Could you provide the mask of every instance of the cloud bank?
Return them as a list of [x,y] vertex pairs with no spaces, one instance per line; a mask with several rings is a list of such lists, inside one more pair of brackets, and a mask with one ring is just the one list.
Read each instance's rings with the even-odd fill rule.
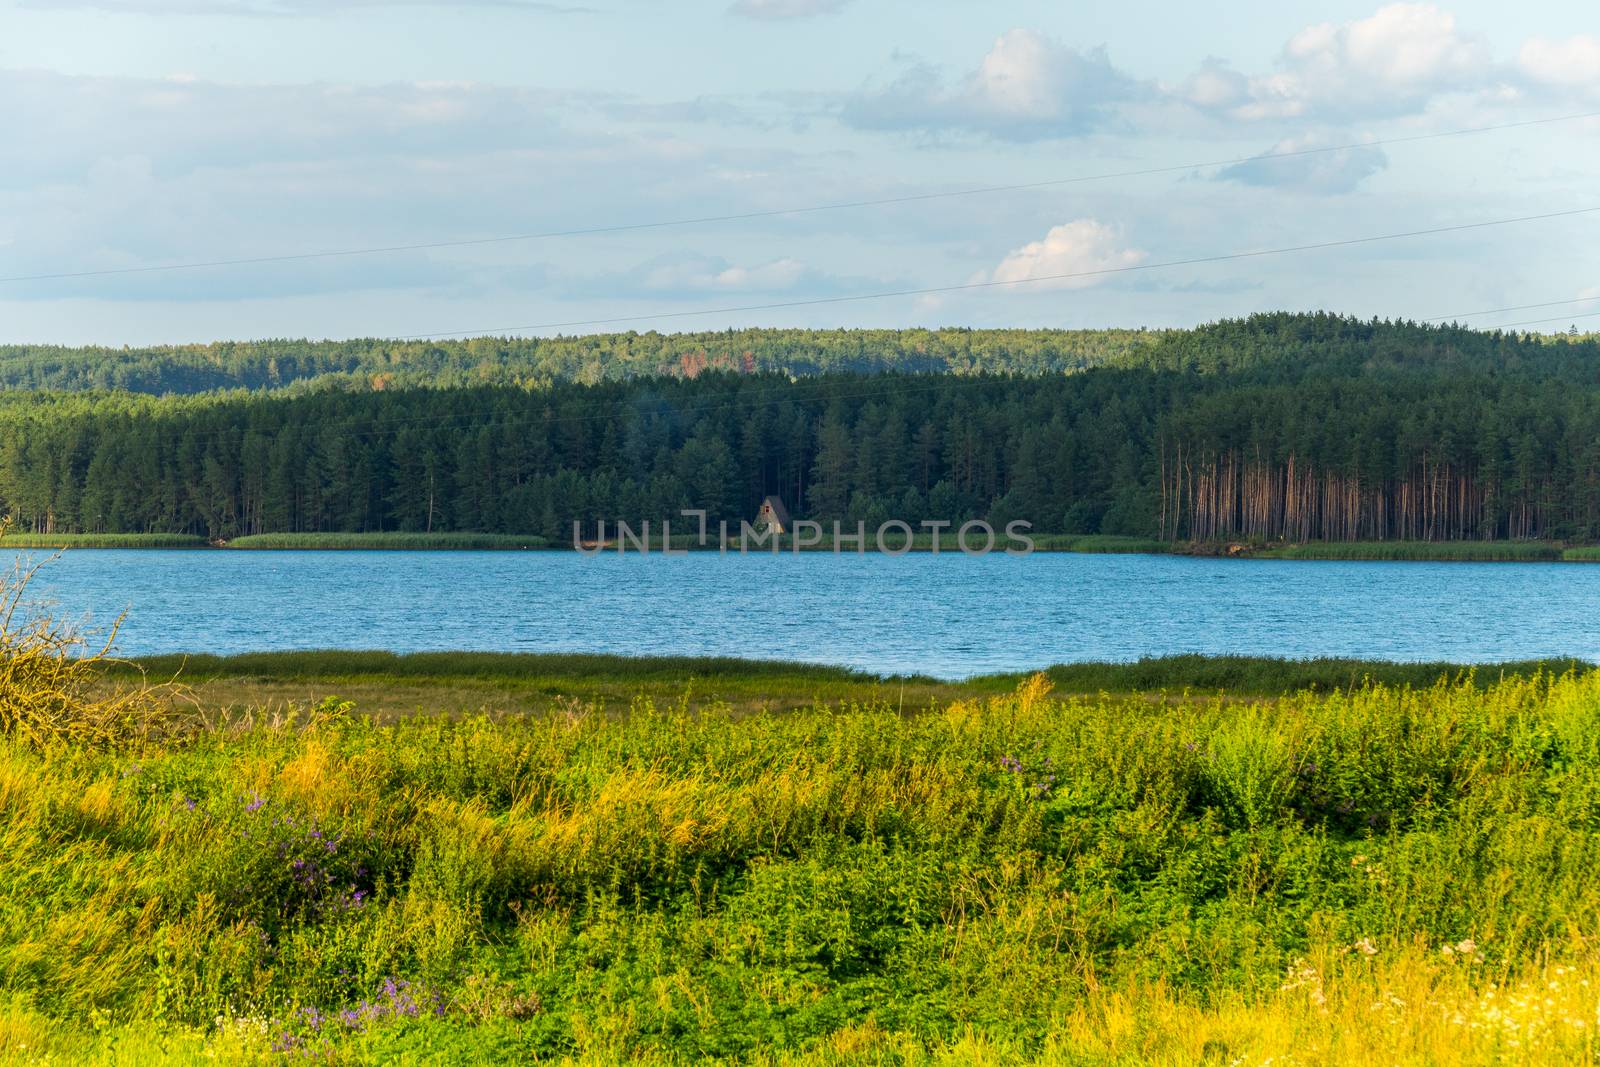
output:
[[1100,284],[1110,276],[1101,272],[1120,270],[1136,266],[1147,259],[1146,252],[1126,246],[1117,228],[1088,217],[1055,226],[1041,239],[1024,245],[1007,254],[993,269],[975,276],[973,281],[1005,283],[1040,280],[1029,289],[1078,289]]
[[1223,168],[1216,174],[1216,180],[1237,182],[1244,185],[1325,194],[1341,194],[1353,191],[1361,182],[1385,169],[1389,159],[1379,146],[1366,146],[1320,151],[1331,144],[1331,137],[1314,134],[1280,141],[1261,156]]
[[[1365,18],[1309,25],[1288,39],[1272,69],[1250,74],[1215,56],[1204,60],[1188,77],[1168,85],[1142,79],[1114,64],[1104,47],[1073,47],[1034,29],[1018,28],[1001,35],[973,69],[955,74],[926,63],[914,64],[888,83],[864,88],[843,98],[837,113],[844,124],[858,130],[970,135],[1015,142],[1070,138],[1107,130],[1134,129],[1163,113],[1169,126],[1196,112],[1235,126],[1310,122],[1326,126],[1417,117],[1453,97],[1482,108],[1520,101],[1600,98],[1600,36],[1585,34],[1565,39],[1532,38],[1522,44],[1515,60],[1497,60],[1485,38],[1461,28],[1455,15],[1433,3],[1389,3]],[[1339,188],[1348,183],[1324,169],[1306,175],[1303,186]],[[1370,156],[1343,160],[1350,173],[1382,162]],[[1245,170],[1230,177],[1247,180]]]
[[1141,83],[1112,65],[1103,47],[1078,52],[1035,30],[1015,29],[998,38],[976,69],[949,85],[936,68],[917,64],[885,87],[861,91],[846,101],[840,116],[846,124],[860,129],[975,133],[1007,140],[1022,141],[1083,134],[1110,124],[1118,104],[1139,98],[1145,91]]

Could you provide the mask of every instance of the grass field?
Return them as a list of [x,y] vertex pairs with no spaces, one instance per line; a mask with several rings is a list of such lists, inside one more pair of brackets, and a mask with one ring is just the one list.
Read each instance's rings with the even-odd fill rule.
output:
[[[371,719],[337,703],[156,739],[87,746],[0,739],[0,1058],[7,1062],[397,1062],[1122,1063],[1594,1063],[1600,968],[1592,941],[1600,911],[1600,672],[1488,681],[1482,671],[1460,684],[1178,701],[1052,692],[1048,676],[986,680],[997,691],[903,709],[891,698],[770,711],[643,699],[605,708],[561,696],[529,715]],[[384,658],[323,654],[192,663],[195,678],[247,667],[262,677],[356,677],[601,678],[640,686],[721,675],[751,686],[882,684],[844,671],[725,662]],[[1218,676],[1287,681],[1299,670],[1242,660]],[[1157,661],[1131,669],[1195,678],[1204,664]]]
[[[384,652],[313,651],[214,656],[162,656],[112,668],[112,677],[125,681],[141,670],[151,680],[184,682],[211,708],[244,711],[316,704],[331,695],[355,700],[364,713],[385,720],[398,716],[476,713],[497,714],[544,712],[557,700],[624,708],[641,696],[661,705],[722,706],[736,712],[794,709],[823,704],[887,702],[908,710],[1013,691],[1025,676],[1007,673],[950,682],[917,675],[887,676],[812,664],[715,658],[438,652],[400,655]],[[1426,687],[1443,678],[1483,687],[1505,678],[1589,668],[1575,661],[1508,663],[1475,668],[1449,663],[1410,664],[1338,659],[1299,660],[1183,655],[1120,663],[1080,663],[1054,666],[1045,672],[1058,693],[1135,695],[1154,701],[1220,696],[1236,699],[1279,696],[1301,690],[1348,691],[1369,682]]]

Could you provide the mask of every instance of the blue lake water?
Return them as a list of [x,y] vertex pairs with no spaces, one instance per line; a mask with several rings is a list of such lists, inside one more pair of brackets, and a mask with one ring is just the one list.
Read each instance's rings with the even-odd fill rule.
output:
[[1118,660],[1185,652],[1485,662],[1538,657],[1600,658],[1600,565],[1259,561],[1128,555],[1035,554],[1028,557],[938,555],[789,555],[583,556],[564,552],[325,552],[77,550],[47,565],[31,591],[62,616],[100,626],[128,610],[118,647],[124,655],[313,648],[416,650],[560,651],[779,658],[951,677],[1085,660]]

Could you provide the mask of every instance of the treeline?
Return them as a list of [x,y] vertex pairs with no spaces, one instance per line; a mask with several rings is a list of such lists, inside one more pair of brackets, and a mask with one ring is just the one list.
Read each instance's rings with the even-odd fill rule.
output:
[[0,397],[0,506],[33,531],[192,533],[218,538],[262,532],[474,531],[570,538],[572,520],[658,521],[694,507],[731,522],[752,517],[764,494],[778,493],[797,514],[822,521],[1027,520],[1039,531],[1187,539],[1600,539],[1600,395],[1592,349],[1558,346],[1560,372],[1472,367],[1466,353],[1440,371],[1398,360],[1345,370],[1340,351],[1323,366],[1265,360],[1235,369],[1104,369],[1068,376],[826,375],[809,378],[710,369],[696,376],[542,386],[239,393],[164,399],[128,394],[11,393]]
[[571,520],[659,520],[702,507],[715,519],[750,519],[764,494],[778,493],[799,512],[823,519],[964,518],[1011,511],[1045,529],[1134,531],[1151,517],[1142,471],[1163,399],[1157,389],[1131,388],[1122,374],[1028,379],[830,376],[794,381],[781,376],[708,372],[697,380],[659,379],[587,386],[564,382],[537,391],[505,387],[295,395],[245,394],[164,400],[126,395],[12,394],[0,399],[0,502],[24,529],[39,531],[170,531],[222,536],[262,532],[398,530],[512,532],[569,538]]
[[0,389],[129,391],[159,395],[231,390],[326,389],[369,391],[411,387],[542,386],[566,380],[588,384],[645,377],[694,378],[704,373],[812,375],[900,373],[1055,375],[1096,368],[1165,369],[1207,373],[1258,372],[1289,381],[1308,374],[1358,375],[1378,370],[1490,373],[1520,377],[1583,376],[1592,383],[1600,346],[1593,337],[1505,334],[1455,327],[1357,320],[1335,315],[1279,313],[1184,330],[841,330],[757,329],[687,334],[631,333],[545,339],[496,337],[434,341],[366,339],[343,341],[282,340],[120,349],[0,345]]
[[471,339],[414,341],[371,339],[340,341],[278,340],[137,348],[0,346],[0,388],[42,390],[120,390],[154,394],[191,394],[224,389],[278,389],[297,385],[376,390],[409,386],[540,385],[558,381],[593,383],[641,377],[695,377],[708,371],[803,376],[830,373],[1006,373],[1053,374],[1128,362],[1160,336],[1143,330],[848,330],[750,329],[687,334],[633,333],[550,338],[480,337]]
[[1167,536],[1206,540],[1241,538],[1268,540],[1487,540],[1533,538],[1589,540],[1600,536],[1600,391],[1593,364],[1571,378],[1518,379],[1503,373],[1371,373],[1363,377],[1320,377],[1264,386],[1226,376],[1164,419],[1159,454],[1161,501],[1158,528]]

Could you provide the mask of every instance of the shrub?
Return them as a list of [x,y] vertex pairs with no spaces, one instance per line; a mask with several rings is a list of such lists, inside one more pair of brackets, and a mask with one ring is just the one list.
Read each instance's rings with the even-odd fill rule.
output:
[[9,576],[0,581],[0,731],[41,745],[59,742],[98,744],[143,738],[172,729],[178,722],[175,698],[182,695],[174,686],[149,686],[140,675],[135,680],[109,683],[103,675],[121,620],[120,616],[99,642],[31,608],[25,597],[31,580],[47,561],[28,563],[19,559]]

